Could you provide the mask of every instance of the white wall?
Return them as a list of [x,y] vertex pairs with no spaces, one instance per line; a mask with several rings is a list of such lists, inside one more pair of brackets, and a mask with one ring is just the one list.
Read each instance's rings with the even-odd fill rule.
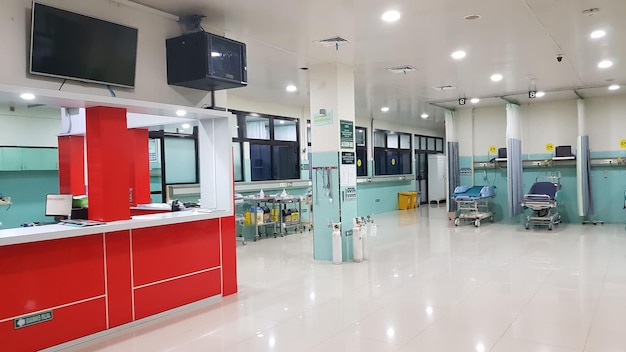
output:
[[[41,2],[49,5],[133,27],[138,29],[138,46],[136,76],[136,85],[135,90],[114,88],[118,97],[147,101],[194,106],[207,96],[207,92],[177,87],[167,86],[165,39],[182,34],[182,28],[176,21],[118,4],[108,0],[71,1],[55,0],[42,0]],[[1,84],[48,89],[59,89],[62,80],[28,75],[28,55],[30,43],[31,0],[3,0],[0,4],[0,41],[3,45],[0,61]],[[109,92],[105,86],[67,81],[62,90],[93,95],[109,96]]]
[[301,118],[304,116],[302,107],[275,104],[239,96],[233,94],[229,92],[227,98],[229,110],[236,110],[280,116],[296,118]]
[[[494,106],[496,107],[476,108],[474,111],[474,136],[473,151],[474,155],[488,155],[490,145],[498,148],[502,148],[506,147],[506,111],[505,106]],[[457,135],[464,133],[472,133],[467,131],[457,131]],[[470,120],[471,118],[471,109],[470,111]]]
[[552,153],[546,150],[546,144],[550,143],[555,146],[568,145],[575,149],[578,135],[577,104],[576,100],[565,100],[567,101],[543,102],[531,104],[525,104],[520,107],[520,111],[522,131],[522,154],[539,154]]
[[455,112],[454,121],[455,134],[459,143],[459,157],[473,156],[473,149],[474,151],[473,142],[473,134],[472,109],[460,109]]
[[61,129],[60,109],[56,109],[45,107],[38,107],[28,108],[24,106],[16,106],[14,112],[10,112],[10,106],[6,105],[0,105],[0,146],[25,146],[48,147],[57,147],[57,136]]
[[626,138],[626,95],[620,95],[620,96],[586,99],[586,122],[587,130],[590,140],[590,148],[592,152],[597,151],[625,151],[619,147],[619,141]]

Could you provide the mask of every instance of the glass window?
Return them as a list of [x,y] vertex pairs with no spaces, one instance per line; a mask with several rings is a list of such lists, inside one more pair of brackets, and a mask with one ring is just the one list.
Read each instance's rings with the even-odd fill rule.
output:
[[355,129],[356,137],[355,135],[356,150],[357,176],[368,176],[367,145],[367,129],[362,127],[357,126]]
[[431,137],[428,137],[428,141],[427,148],[428,151],[435,151],[435,138]]
[[437,138],[436,141],[436,151],[438,152],[442,152],[444,151],[443,144],[443,139],[439,138]]
[[427,137],[422,137],[424,136],[420,137],[420,150],[427,150]]
[[149,138],[149,156],[150,178],[150,192],[162,192],[162,176],[161,153],[161,140],[158,138]]
[[271,180],[271,145],[263,145],[250,143],[250,153],[251,173],[251,177],[252,181]]
[[234,175],[234,181],[243,181],[242,166],[242,162],[241,143],[239,142],[233,142],[232,145],[233,149],[233,153]]
[[246,138],[253,139],[257,139],[270,140],[270,122],[269,118],[249,115],[245,116],[246,126]]
[[311,139],[312,133],[311,125],[310,121],[307,121],[307,145],[309,146],[311,145],[312,137]]
[[414,149],[419,150],[420,148],[420,136],[414,136]]
[[398,148],[398,134],[397,134],[393,132],[387,132],[387,148]]
[[282,180],[283,179],[296,179],[300,177],[300,173],[298,147],[296,146],[273,146],[272,154],[273,166],[272,179]]
[[400,134],[400,149],[410,149],[411,147],[411,135],[405,134]]
[[164,139],[165,167],[166,184],[185,183],[197,183],[196,166],[196,140],[191,138],[165,137]]
[[231,137],[234,138],[239,138],[239,133],[238,116],[234,115],[229,118],[229,123],[231,130]]
[[362,128],[356,127],[355,132],[356,133],[355,140],[357,146],[366,146],[366,129]]
[[297,120],[274,119],[274,139],[284,141],[298,141],[297,126]]
[[385,131],[380,131],[380,130],[374,132],[374,147],[386,147],[386,135]]

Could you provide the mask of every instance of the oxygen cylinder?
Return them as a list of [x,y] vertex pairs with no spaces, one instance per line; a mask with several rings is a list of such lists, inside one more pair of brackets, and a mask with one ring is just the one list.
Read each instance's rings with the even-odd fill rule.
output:
[[354,218],[353,221],[352,240],[353,238],[353,256],[354,262],[361,262],[363,259],[363,243],[361,234],[362,230],[360,218]]
[[369,255],[368,251],[367,240],[369,224],[364,219],[361,225],[362,249],[363,247],[363,260],[367,260]]
[[342,250],[341,227],[341,223],[332,223],[332,242],[333,264],[342,264]]
[[373,237],[376,236],[377,236],[377,227],[376,225],[372,220],[370,228],[369,235]]

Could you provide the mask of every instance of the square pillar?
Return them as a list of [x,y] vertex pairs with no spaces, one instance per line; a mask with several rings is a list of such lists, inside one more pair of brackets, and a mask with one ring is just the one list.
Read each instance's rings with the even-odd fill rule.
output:
[[84,146],[85,138],[82,136],[75,135],[73,136],[62,136],[58,137],[58,150],[59,172],[59,188],[61,194],[71,194],[76,196],[85,194],[85,155]]
[[128,142],[129,136],[126,119],[126,110],[122,108],[102,107],[86,108],[87,171],[88,175],[89,220],[107,221],[126,220],[130,218],[130,200],[129,183],[130,177],[129,156],[132,152]]
[[147,129],[128,129],[129,139],[129,161],[130,189],[132,190],[131,205],[135,206],[139,204],[147,204],[151,202],[150,193],[150,181],[149,150],[148,143],[149,135]]

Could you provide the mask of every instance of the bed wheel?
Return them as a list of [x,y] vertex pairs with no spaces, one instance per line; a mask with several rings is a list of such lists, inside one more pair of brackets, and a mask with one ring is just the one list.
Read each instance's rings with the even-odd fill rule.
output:
[[524,226],[526,230],[529,230],[530,226],[529,222],[525,222]]
[[475,224],[474,222],[475,227],[480,227],[480,220],[475,220]]
[[456,218],[454,221],[454,225],[457,226],[459,226],[460,222],[459,218]]
[[492,222],[494,222],[494,218],[492,215],[490,218],[490,222],[494,223]]
[[551,230],[549,231],[553,230],[554,226],[554,225],[553,223],[549,223],[548,226],[548,230]]

